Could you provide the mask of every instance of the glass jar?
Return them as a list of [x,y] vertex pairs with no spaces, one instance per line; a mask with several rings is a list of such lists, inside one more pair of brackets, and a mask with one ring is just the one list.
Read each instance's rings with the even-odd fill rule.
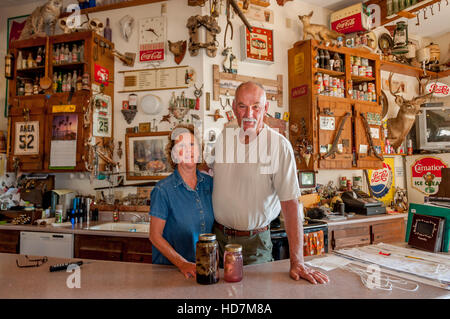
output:
[[215,234],[200,234],[199,239],[196,245],[196,279],[197,283],[206,285],[211,284],[217,283],[219,280],[219,250],[218,245]]
[[238,282],[242,280],[243,276],[243,263],[242,250],[242,246],[238,244],[229,244],[225,246],[224,261],[224,280],[228,282]]

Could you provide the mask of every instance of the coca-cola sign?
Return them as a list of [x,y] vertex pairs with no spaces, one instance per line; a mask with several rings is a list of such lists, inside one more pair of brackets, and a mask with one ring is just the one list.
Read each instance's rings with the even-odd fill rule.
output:
[[301,85],[303,86],[293,88],[291,91],[291,94],[292,98],[295,98],[303,96],[308,94],[308,85]]
[[437,82],[431,82],[433,83],[429,83],[426,87],[426,92],[430,93],[433,92],[433,97],[437,97],[441,98],[450,96],[450,89],[449,85],[443,83]]
[[422,193],[429,195],[434,194],[438,191],[441,180],[441,169],[447,167],[447,164],[443,162],[440,158],[432,157],[424,157],[415,161],[415,162],[411,167],[412,187],[416,189]]
[[366,27],[363,24],[363,22],[362,13],[358,13],[335,21],[331,23],[331,25],[332,29],[340,33],[346,34],[363,31],[366,31]]
[[144,50],[140,51],[140,62],[146,62],[163,61],[164,59],[164,49],[157,49],[153,50]]

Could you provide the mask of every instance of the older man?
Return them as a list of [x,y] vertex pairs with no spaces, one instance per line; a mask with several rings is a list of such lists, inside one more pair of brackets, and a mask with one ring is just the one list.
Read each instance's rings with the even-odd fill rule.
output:
[[271,221],[276,218],[281,210],[284,217],[290,252],[290,276],[296,280],[302,278],[314,283],[325,283],[329,281],[326,275],[305,266],[303,258],[303,227],[299,212],[298,198],[300,194],[295,161],[291,144],[286,138],[262,122],[268,109],[265,90],[260,84],[253,82],[246,82],[237,87],[233,108],[239,128],[225,128],[216,143],[214,161],[212,167],[214,172],[213,203],[215,219],[214,231],[218,240],[221,254],[223,254],[225,244],[235,243],[243,245],[244,264],[252,264],[272,261],[272,246],[269,226]]

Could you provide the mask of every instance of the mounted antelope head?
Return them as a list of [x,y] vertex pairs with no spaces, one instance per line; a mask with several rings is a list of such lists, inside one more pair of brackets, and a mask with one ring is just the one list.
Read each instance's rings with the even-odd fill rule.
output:
[[387,120],[388,135],[388,139],[393,148],[396,149],[400,146],[411,129],[415,121],[417,115],[420,111],[420,106],[428,100],[434,92],[423,94],[426,86],[432,77],[429,77],[425,85],[422,84],[421,79],[417,77],[419,84],[419,95],[411,100],[407,100],[398,94],[400,88],[394,93],[392,89],[392,79],[393,73],[390,73],[389,78],[389,89],[391,94],[395,97],[395,101],[399,106],[400,108],[395,118],[391,118]]

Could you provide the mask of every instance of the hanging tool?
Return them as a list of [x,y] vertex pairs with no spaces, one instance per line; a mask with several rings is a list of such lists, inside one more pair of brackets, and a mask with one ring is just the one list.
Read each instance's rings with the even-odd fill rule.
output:
[[326,159],[327,157],[334,156],[336,152],[338,152],[337,144],[344,128],[344,125],[347,119],[350,115],[350,112],[346,112],[343,118],[340,123],[339,128],[334,139],[331,149],[329,150],[327,154],[326,154],[321,158]]
[[[375,149],[370,131],[369,125],[365,116],[363,112],[360,112],[361,117],[364,125],[366,136],[368,140],[369,144],[370,150],[371,151],[373,152],[374,156],[383,161],[384,160],[383,156],[378,153]],[[370,152],[369,153],[370,155]]]

